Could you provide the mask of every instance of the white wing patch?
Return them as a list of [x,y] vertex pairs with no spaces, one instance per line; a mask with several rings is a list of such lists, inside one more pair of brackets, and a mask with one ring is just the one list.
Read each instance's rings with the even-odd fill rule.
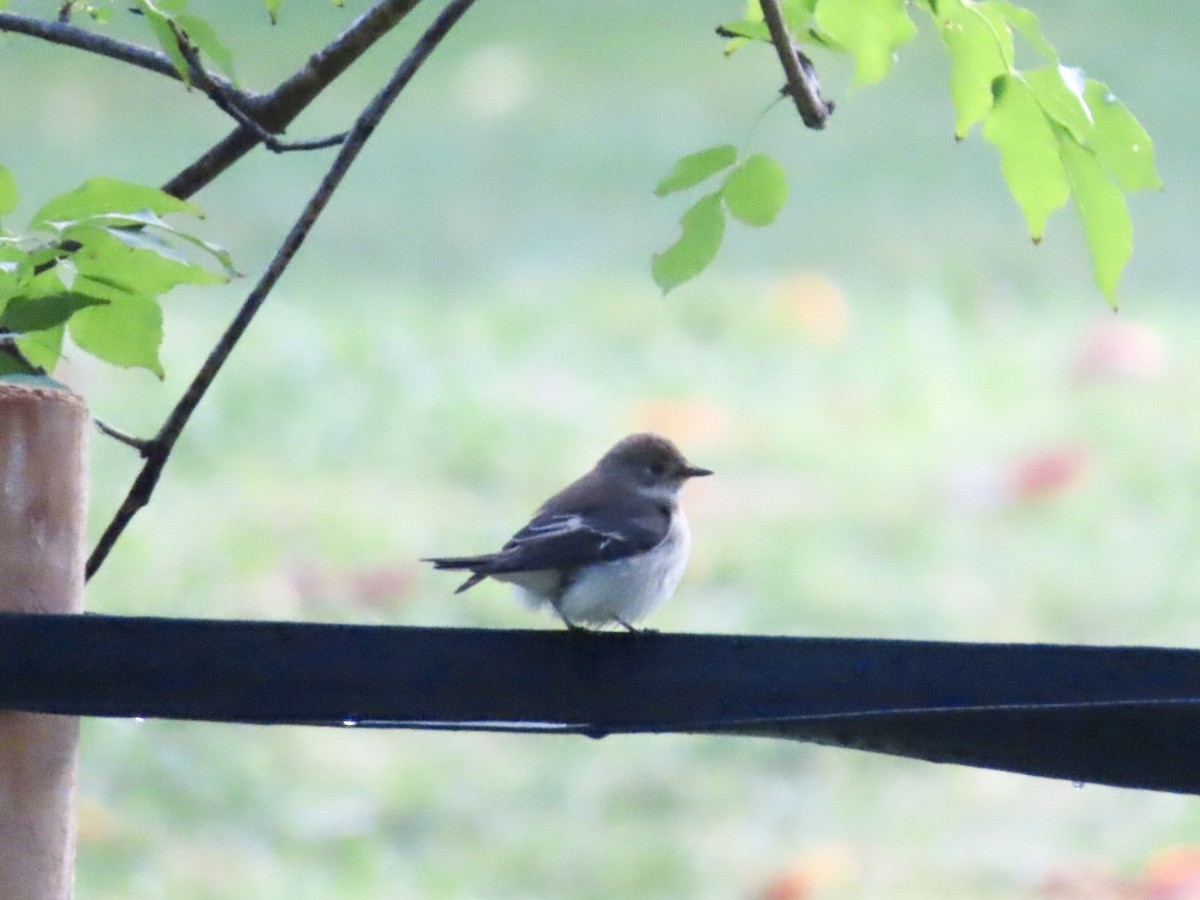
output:
[[596,529],[588,529],[595,534],[600,535],[602,539],[597,548],[597,552],[603,552],[609,545],[615,541],[620,542],[626,540],[625,536],[617,533],[601,531]]
[[564,515],[549,516],[535,520],[527,525],[522,536],[513,539],[514,543],[521,543],[566,534],[580,530],[584,527],[582,517],[576,514]]
[[614,542],[626,541],[627,537],[617,532],[600,530],[586,523],[582,515],[576,514],[561,514],[542,517],[528,524],[519,537],[512,538],[511,543],[517,545],[565,535],[577,532],[588,532],[601,538],[596,551],[601,552]]

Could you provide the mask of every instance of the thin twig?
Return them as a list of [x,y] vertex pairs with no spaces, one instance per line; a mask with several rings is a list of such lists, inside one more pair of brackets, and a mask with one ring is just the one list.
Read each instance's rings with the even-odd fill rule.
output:
[[822,129],[833,110],[833,104],[825,101],[820,95],[819,84],[815,76],[815,70],[806,56],[797,49],[789,33],[777,0],[758,0],[787,79],[785,90],[792,98],[804,124],[810,129]]
[[368,104],[356,120],[345,143],[263,274],[154,438],[145,449],[146,461],[121,505],[101,536],[87,563],[86,574],[88,578],[95,574],[134,515],[148,503],[171,451],[195,409],[270,292],[292,259],[348,170],[388,109],[433,51],[476,0],[451,0],[417,42],[384,87]]
[[[238,129],[220,144],[224,165],[214,167],[208,153],[184,173],[195,170],[201,163],[208,177],[187,191],[173,187],[183,173],[164,188],[179,197],[188,197],[260,141],[275,152],[323,149],[343,143],[346,132],[310,141],[282,141],[273,132],[281,131],[326,86],[416,5],[419,0],[384,0],[353,23],[345,32],[312,57],[305,65],[266,96],[237,89],[231,82],[201,67],[193,49],[190,61],[192,82],[240,125]],[[72,6],[67,2],[60,10],[59,21],[54,23],[0,10],[0,31],[19,33],[109,57],[179,80],[183,80],[167,54],[73,26],[60,14]],[[180,41],[181,52],[190,47],[190,42]]]
[[170,20],[169,24],[181,54],[188,64],[192,81],[224,112],[233,118],[242,126],[251,130],[259,141],[275,153],[321,149],[342,144],[349,133],[344,132],[325,138],[308,141],[283,141],[276,137],[240,106],[238,97],[219,83],[213,80],[200,61],[198,51],[185,32]]
[[260,139],[269,149],[277,153],[318,150],[341,145],[346,141],[351,132],[345,131],[322,138],[303,141],[282,141],[265,131]]
[[[0,10],[0,32],[18,33],[93,53],[126,63],[178,80],[183,80],[166,54],[140,45],[116,39],[63,22],[50,22]],[[241,96],[244,102],[252,103],[256,95],[239,91],[228,81],[217,75],[206,73],[210,82],[219,85],[225,90]]]
[[[302,67],[268,94],[255,96],[239,106],[270,133],[280,133],[327,87],[355,61],[406,16],[421,0],[381,0],[352,23],[343,33],[310,57]],[[209,183],[259,143],[261,138],[251,128],[239,126],[195,161],[163,185],[164,191],[182,199],[190,197]]]
[[117,441],[133,448],[143,457],[147,456],[150,448],[153,444],[153,440],[136,437],[112,426],[100,419],[93,417],[94,424],[101,432]]

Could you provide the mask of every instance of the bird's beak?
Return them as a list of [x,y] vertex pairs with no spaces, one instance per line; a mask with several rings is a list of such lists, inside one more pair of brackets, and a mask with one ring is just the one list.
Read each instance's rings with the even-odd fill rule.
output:
[[684,469],[683,473],[686,478],[708,476],[713,474],[712,470],[707,469],[700,467],[689,465]]

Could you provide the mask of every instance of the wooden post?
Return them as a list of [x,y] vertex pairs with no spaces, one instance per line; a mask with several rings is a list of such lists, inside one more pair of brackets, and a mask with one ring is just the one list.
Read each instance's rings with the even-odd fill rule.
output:
[[[83,402],[68,391],[50,386],[0,381],[0,611],[71,613],[82,610],[89,415]],[[71,895],[74,864],[74,792],[79,723],[78,718],[0,711],[0,898],[7,900],[63,900]]]

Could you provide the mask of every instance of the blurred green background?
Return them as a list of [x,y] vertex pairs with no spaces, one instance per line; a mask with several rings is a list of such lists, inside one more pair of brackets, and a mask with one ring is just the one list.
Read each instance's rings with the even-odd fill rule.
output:
[[[495,584],[454,597],[455,578],[419,566],[418,556],[489,550],[620,435],[644,427],[666,432],[719,476],[688,489],[694,558],[680,591],[649,623],[664,630],[953,639],[1194,645],[1199,642],[1200,357],[1197,150],[1200,13],[1193,3],[1030,2],[1064,60],[1111,85],[1153,135],[1166,191],[1132,198],[1136,248],[1114,316],[1097,293],[1074,214],[1062,211],[1036,249],[1001,181],[995,151],[976,134],[955,145],[944,54],[926,21],[884,85],[853,91],[843,60],[816,59],[838,110],[824,133],[806,132],[782,104],[756,130],[748,149],[775,154],[788,169],[792,197],[778,223],[762,232],[735,226],[711,271],[664,299],[649,280],[649,255],[672,242],[686,199],[655,200],[651,188],[679,155],[745,135],[781,80],[771,53],[753,47],[725,60],[712,26],[741,14],[741,2],[561,4],[481,1],[413,82],[371,142],[193,420],[157,492],[88,589],[93,612],[447,625],[559,627],[520,608]],[[86,721],[82,735],[79,898],[714,897],[1138,897],[1199,876],[1200,806],[1190,798],[1062,783],[770,741],[666,737],[578,738],[274,729],[164,722]],[[230,128],[200,94],[106,60],[11,36],[0,39],[3,161],[18,177],[25,212],[96,173],[161,184]],[[60,373],[110,423],[148,434],[171,406],[326,168],[332,152],[276,156],[258,150],[195,198],[207,213],[203,234],[231,249],[246,278],[223,289],[180,291],[166,300],[165,385],[144,372],[110,372],[74,351]],[[275,29],[255,3],[196,4],[233,47],[244,86],[267,90],[365,7],[290,1]],[[343,129],[434,13],[421,8],[292,127],[293,138]],[[93,454],[93,535],[106,523],[138,466],[128,449],[97,437]],[[142,23],[119,11],[108,31],[149,42]],[[12,2],[11,8],[52,17],[56,3]]]

